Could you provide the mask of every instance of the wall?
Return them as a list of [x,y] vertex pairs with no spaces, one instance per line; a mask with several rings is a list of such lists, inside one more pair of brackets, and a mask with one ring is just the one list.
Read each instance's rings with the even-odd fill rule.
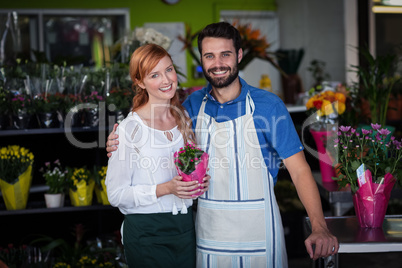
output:
[[357,43],[357,18],[356,20],[357,12],[349,12],[355,8],[356,0],[278,0],[277,8],[280,21],[280,38],[281,48],[286,49],[294,49],[305,48],[305,54],[298,72],[301,77],[303,84],[305,90],[309,90],[314,83],[311,73],[307,70],[311,61],[315,59],[326,62],[326,70],[330,75],[332,81],[346,82],[347,69],[349,65],[356,62],[356,58],[354,54],[353,48]]
[[[207,24],[219,21],[219,11],[224,9],[241,10],[271,10],[275,9],[275,0],[233,0],[229,1],[221,0],[207,0],[199,1],[181,0],[177,5],[168,5],[163,3],[162,0],[149,0],[145,1],[141,0],[112,0],[114,1],[107,0],[85,1],[79,0],[59,1],[37,0],[33,1],[29,0],[20,0],[16,1],[1,1],[0,5],[0,9],[27,9],[31,8],[38,9],[54,9],[58,8],[81,9],[87,9],[128,8],[130,11],[130,25],[132,30],[137,26],[142,26],[146,22],[184,22],[190,25],[193,32],[200,30]],[[200,83],[205,83],[205,79],[199,80],[193,80],[189,79],[188,85]],[[187,65],[188,73],[191,71],[191,59],[188,55]]]

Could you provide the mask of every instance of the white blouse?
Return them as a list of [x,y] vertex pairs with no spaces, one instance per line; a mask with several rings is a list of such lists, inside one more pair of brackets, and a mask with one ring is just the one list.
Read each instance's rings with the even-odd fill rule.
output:
[[119,144],[117,150],[113,152],[109,159],[106,178],[105,182],[107,190],[108,199],[111,205],[119,208],[122,214],[141,214],[167,212],[177,213],[176,211],[186,213],[186,209],[182,210],[185,206],[187,208],[192,205],[192,199],[181,199],[172,194],[166,195],[159,198],[156,197],[156,185],[169,181],[177,174],[173,159],[174,152],[179,150],[184,144],[182,135],[177,126],[170,130],[166,131],[157,130],[146,125],[138,115],[138,114],[130,112],[128,116],[119,125],[116,132],[119,136]]

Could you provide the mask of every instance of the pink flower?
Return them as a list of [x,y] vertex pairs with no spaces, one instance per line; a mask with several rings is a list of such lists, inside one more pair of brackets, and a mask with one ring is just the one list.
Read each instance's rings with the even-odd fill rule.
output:
[[379,132],[377,133],[381,133],[379,134],[386,136],[390,134],[391,132],[387,129],[381,129],[377,131]]
[[339,129],[341,132],[348,132],[351,128],[351,126],[340,126]]
[[375,130],[379,130],[381,127],[381,125],[377,123],[375,124],[371,123],[371,127]]

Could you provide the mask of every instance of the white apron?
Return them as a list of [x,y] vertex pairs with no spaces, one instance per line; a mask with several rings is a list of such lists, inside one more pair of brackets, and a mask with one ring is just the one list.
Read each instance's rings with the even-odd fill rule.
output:
[[204,112],[208,97],[204,97],[199,113],[195,130],[198,145],[209,154],[210,160],[208,173],[211,177],[209,190],[198,198],[198,203],[196,221],[197,247],[197,267],[214,267],[218,268],[233,267],[276,267],[280,268],[287,267],[287,260],[285,243],[281,219],[274,193],[274,183],[263,158],[253,120],[254,104],[248,92],[246,100],[246,114],[234,120],[219,123]]

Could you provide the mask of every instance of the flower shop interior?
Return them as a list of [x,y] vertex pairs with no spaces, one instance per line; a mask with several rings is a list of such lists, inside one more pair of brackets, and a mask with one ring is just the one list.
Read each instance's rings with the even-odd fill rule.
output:
[[[128,73],[128,64],[131,53],[151,35],[153,41],[169,50],[179,75],[179,94],[182,100],[207,84],[199,62],[195,35],[207,24],[224,20],[236,26],[241,33],[244,56],[238,74],[251,85],[277,94],[285,103],[305,148],[306,159],[310,165],[320,193],[322,205],[329,224],[344,237],[345,250],[334,257],[312,262],[305,250],[304,241],[308,232],[307,215],[285,168],[280,170],[275,191],[281,213],[290,267],[381,267],[392,265],[399,267],[398,257],[402,248],[402,191],[401,175],[402,99],[402,36],[398,33],[402,24],[402,1],[394,0],[231,0],[187,1],[183,0],[77,1],[20,0],[0,2],[0,267],[50,267],[60,260],[73,266],[92,260],[93,267],[126,267],[119,233],[123,215],[108,203],[104,181],[108,160],[105,147],[107,137],[115,123],[121,121],[130,109],[133,94]],[[395,137],[387,141],[397,152],[393,155],[396,183],[390,190],[383,227],[363,229],[356,219],[355,205],[356,185],[348,183],[342,159],[336,166],[335,148],[330,135],[337,134],[339,125],[361,130],[375,123],[373,130]],[[88,186],[82,197],[78,195],[80,181]],[[50,194],[62,196],[55,204],[50,204]],[[373,249],[372,243],[381,244]],[[386,150],[388,157],[393,149]]]

